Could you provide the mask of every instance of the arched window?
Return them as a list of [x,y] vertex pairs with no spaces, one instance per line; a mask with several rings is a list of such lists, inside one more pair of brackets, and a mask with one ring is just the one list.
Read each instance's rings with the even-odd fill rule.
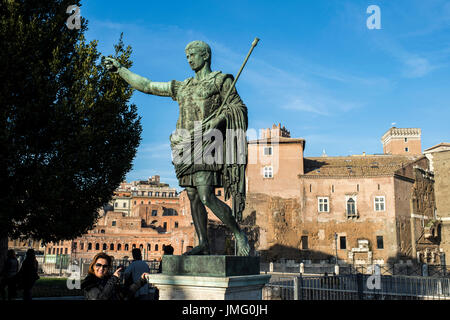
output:
[[136,248],[136,244],[133,244],[132,247],[132,249],[135,249]]
[[110,250],[114,251],[112,250],[114,250],[114,245],[112,242],[110,245]]
[[125,244],[125,251],[128,251],[129,249],[129,245],[127,244]]
[[155,251],[158,251],[158,244],[156,244],[155,247]]
[[101,250],[107,250],[107,245],[105,242],[102,247],[103,249]]
[[355,201],[353,198],[349,198],[347,201],[347,215],[352,216],[356,214],[356,210]]
[[90,250],[92,250],[92,243],[88,243],[88,249],[87,247],[88,252]]
[[143,250],[143,245],[142,243],[139,247],[140,250]]
[[95,250],[100,250],[100,245],[101,244],[97,243],[95,245]]
[[147,251],[151,251],[151,244],[147,244]]

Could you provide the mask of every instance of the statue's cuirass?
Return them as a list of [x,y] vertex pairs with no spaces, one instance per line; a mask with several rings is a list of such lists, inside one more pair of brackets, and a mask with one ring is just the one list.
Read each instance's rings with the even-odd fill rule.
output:
[[213,113],[216,109],[220,107],[221,101],[219,77],[220,72],[212,72],[207,78],[200,80],[190,78],[181,83],[181,84],[177,91],[176,98],[179,104],[180,110],[179,117],[176,128],[181,129],[193,130],[195,121],[201,122]]

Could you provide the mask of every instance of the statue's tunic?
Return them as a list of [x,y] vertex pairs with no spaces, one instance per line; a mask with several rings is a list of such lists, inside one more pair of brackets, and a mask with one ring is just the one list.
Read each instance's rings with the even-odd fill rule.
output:
[[[212,72],[203,79],[199,80],[193,78],[189,78],[182,82],[174,80],[170,82],[151,82],[146,90],[150,93],[161,96],[169,96],[179,103],[180,110],[175,132],[170,137],[173,162],[180,186],[187,187],[207,186],[224,187],[225,193],[225,199],[233,198],[233,214],[238,221],[242,220],[242,215],[245,205],[245,171],[247,156],[247,144],[245,136],[248,124],[247,109],[234,87],[223,108],[220,107],[233,82],[233,75],[217,72]],[[223,153],[223,157],[219,157],[220,161],[214,157],[214,162],[204,163],[202,153],[211,146],[211,141],[204,141],[201,132],[205,133],[206,125],[219,116],[225,118],[225,125],[220,129],[224,141],[222,149],[218,149],[218,155]],[[235,148],[234,137],[231,139],[226,135],[230,132],[242,132],[241,138]],[[187,157],[182,161],[175,161],[176,157],[181,154]],[[195,138],[200,126],[200,144]],[[187,155],[179,150],[189,149],[192,153]],[[235,160],[229,161],[227,154]]]
[[[232,82],[232,76],[215,71],[208,74],[203,80],[198,80],[194,78],[189,78],[182,82],[174,81],[171,82],[171,88],[172,98],[179,103],[179,118],[177,122],[176,128],[190,131],[190,139],[193,140],[193,136],[197,127],[203,123],[211,116],[219,116],[218,110]],[[222,157],[220,163],[206,164],[201,157],[199,162],[194,159],[194,147],[191,143],[191,157],[188,165],[185,163],[179,165],[174,163],[180,186],[185,187],[203,185],[209,185],[217,187],[223,187],[222,175],[224,158]],[[234,108],[247,109],[234,89],[228,100],[227,109]],[[171,144],[173,152],[178,152],[177,147],[177,140],[174,134],[171,137]],[[225,139],[225,129],[221,128],[222,135]],[[220,113],[226,116],[227,111],[225,110]],[[205,148],[203,145],[203,152]]]

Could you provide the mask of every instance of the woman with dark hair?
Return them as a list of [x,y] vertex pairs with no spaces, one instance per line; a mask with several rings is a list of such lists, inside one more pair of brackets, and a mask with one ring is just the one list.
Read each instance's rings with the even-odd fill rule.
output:
[[20,285],[23,289],[23,300],[27,301],[32,300],[32,289],[35,283],[39,279],[38,272],[38,262],[36,258],[34,249],[27,249],[26,257],[22,264],[21,268],[18,275]]
[[88,274],[81,284],[81,288],[83,291],[86,300],[127,300],[133,297],[137,290],[144,285],[148,283],[145,277],[149,273],[143,273],[139,280],[127,287],[122,287],[120,284],[120,278],[123,267],[120,267],[111,275],[110,269],[112,268],[112,257],[104,253],[100,253],[95,256],[88,269]]

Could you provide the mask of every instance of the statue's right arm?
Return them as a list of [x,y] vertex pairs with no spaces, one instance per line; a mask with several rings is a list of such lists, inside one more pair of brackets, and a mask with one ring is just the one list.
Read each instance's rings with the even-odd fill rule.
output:
[[106,57],[105,60],[105,64],[108,70],[119,74],[129,85],[135,89],[145,93],[160,96],[166,96],[168,97],[172,96],[172,86],[171,82],[155,82],[148,79],[132,72],[126,68],[120,65],[120,64],[117,60]]
[[118,68],[118,74],[129,84],[134,88],[142,92],[149,94],[160,96],[171,96],[171,82],[155,82],[134,73],[123,67]]

